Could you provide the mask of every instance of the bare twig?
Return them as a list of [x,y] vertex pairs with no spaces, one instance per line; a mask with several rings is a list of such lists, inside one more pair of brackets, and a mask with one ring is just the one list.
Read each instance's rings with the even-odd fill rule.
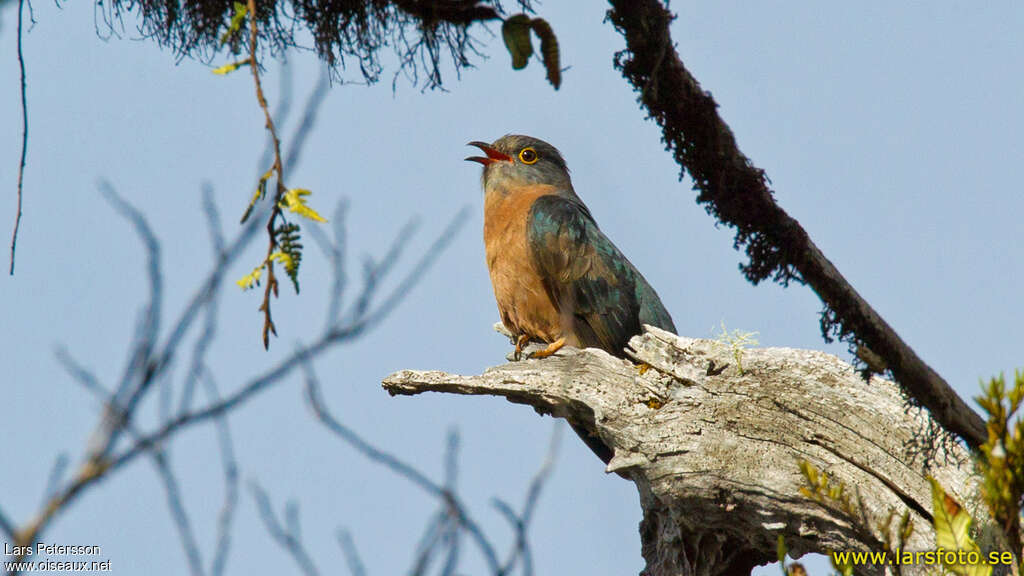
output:
[[[218,515],[217,528],[217,537],[214,550],[214,555],[210,569],[210,576],[222,576],[225,567],[231,542],[231,528],[238,497],[239,472],[226,416],[215,419],[218,435],[218,442],[224,474],[225,488],[224,502]],[[207,373],[204,382],[206,383],[208,399],[212,403],[218,402],[220,398],[219,392],[212,377]]]
[[[448,245],[467,220],[470,211],[468,206],[464,206],[452,219],[443,231],[427,249],[417,263],[382,302],[373,310],[367,310],[363,316],[333,327],[331,331],[333,335],[347,337],[358,334],[374,326],[394,309]],[[381,262],[377,267],[383,267],[385,263]]]
[[68,373],[71,376],[89,392],[98,398],[101,402],[105,403],[110,400],[110,394],[91,371],[82,365],[72,357],[66,348],[62,346],[58,346],[54,352],[56,359]]
[[287,526],[281,524],[273,510],[269,497],[265,491],[256,482],[250,482],[250,488],[265,526],[272,538],[290,554],[296,562],[304,575],[309,576],[318,576],[319,572],[302,543],[297,527],[297,509],[292,505],[288,506],[291,511],[285,514],[291,518]]
[[24,6],[30,0],[19,0],[18,9],[18,20],[16,36],[17,53],[20,75],[20,97],[22,113],[22,140],[17,182],[17,198],[16,217],[11,239],[9,274],[13,276],[15,269],[15,263],[16,247],[22,212],[23,186],[23,178],[27,155],[28,127],[26,70],[23,53],[23,18]]
[[339,319],[339,315],[342,307],[347,278],[345,269],[346,241],[346,234],[345,221],[348,209],[348,202],[343,199],[338,201],[332,218],[334,241],[329,240],[320,227],[310,227],[308,231],[331,265],[332,281],[327,314],[325,316],[325,330],[329,330]]
[[454,574],[458,562],[461,536],[458,508],[453,504],[454,496],[457,492],[458,460],[458,453],[460,445],[460,439],[457,429],[453,428],[449,430],[446,446],[445,457],[445,491],[453,497],[445,503],[446,513],[446,521],[442,528],[441,546],[447,548],[445,560],[440,572],[440,576],[450,576]]
[[744,247],[750,261],[742,266],[745,277],[754,284],[770,278],[786,286],[790,281],[809,284],[826,305],[820,320],[823,335],[829,342],[835,335],[852,346],[862,344],[884,359],[899,383],[911,397],[930,410],[945,428],[955,433],[975,448],[987,439],[984,422],[931,367],[924,362],[846,280],[809,237],[806,231],[774,201],[766,176],[739,149],[732,132],[718,114],[718,105],[683,65],[672,40],[670,26],[674,17],[660,0],[612,0],[608,18],[626,40],[626,49],[616,55],[616,66],[640,94],[638,99],[663,130],[663,140],[681,168],[689,173],[699,194],[698,199],[717,220],[737,228],[734,246]]
[[182,546],[186,556],[190,573],[194,576],[204,576],[202,562],[198,546],[189,516],[182,500],[179,483],[171,468],[165,449],[161,447],[150,452],[152,460],[164,486],[167,503],[180,538]]
[[16,530],[14,524],[10,521],[5,513],[0,508],[0,529],[6,538],[13,542],[18,542],[18,538],[16,536]]
[[301,153],[311,131],[315,125],[317,114],[329,91],[329,75],[325,72],[319,76],[317,83],[307,99],[303,115],[291,138],[291,145],[284,162],[284,170],[290,173],[295,167],[301,157]]
[[[279,95],[273,115],[277,124],[284,125],[290,116],[293,101],[294,73],[292,66],[287,62],[286,55],[282,55],[282,64],[280,68]],[[266,145],[260,158],[257,167],[260,174],[273,162],[274,148],[273,140],[268,133]]]
[[351,576],[366,576],[366,571],[365,566],[359,555],[353,539],[349,531],[344,529],[339,529],[337,533],[337,538],[347,564]]
[[52,498],[59,488],[63,480],[64,475],[70,462],[70,459],[67,453],[63,452],[56,457],[48,477],[45,491],[43,495],[43,503]]
[[449,517],[447,510],[443,509],[431,515],[421,537],[416,546],[416,553],[411,567],[409,571],[409,576],[423,576],[428,570],[441,541],[442,531]]
[[382,465],[398,475],[407,479],[441,501],[447,513],[455,516],[460,526],[467,531],[480,550],[493,573],[497,573],[501,569],[493,546],[476,523],[469,515],[467,510],[456,495],[444,487],[431,480],[414,467],[404,462],[397,457],[375,447],[334,417],[323,402],[319,389],[319,383],[309,362],[303,360],[302,365],[306,375],[306,397],[316,417],[326,428],[372,461]]
[[494,498],[494,505],[506,518],[512,526],[516,536],[516,540],[510,555],[502,566],[501,574],[510,574],[520,557],[523,562],[523,576],[531,576],[533,572],[532,556],[527,539],[528,530],[542,490],[551,475],[559,453],[564,426],[564,422],[557,419],[553,425],[547,453],[541,465],[531,480],[523,507],[521,512],[517,514],[509,504],[499,499]]
[[147,275],[149,282],[149,301],[145,307],[141,323],[137,326],[132,348],[121,379],[108,406],[117,410],[113,412],[108,412],[102,424],[93,434],[92,451],[96,459],[105,459],[117,443],[124,422],[134,412],[134,408],[157,377],[156,365],[153,360],[156,343],[159,334],[163,285],[160,269],[160,248],[154,232],[141,212],[117,194],[112,185],[106,181],[100,181],[99,189],[116,210],[129,221],[142,240],[147,252]]
[[[179,413],[187,413],[191,408],[192,397],[195,385],[203,370],[206,354],[216,334],[216,323],[219,300],[216,293],[210,293],[205,310],[205,319],[202,331],[193,346],[191,361],[182,387],[181,398],[179,405]],[[213,197],[212,189],[208,185],[203,187],[203,209],[214,252],[215,260],[220,259],[225,252],[225,244],[218,210]]]

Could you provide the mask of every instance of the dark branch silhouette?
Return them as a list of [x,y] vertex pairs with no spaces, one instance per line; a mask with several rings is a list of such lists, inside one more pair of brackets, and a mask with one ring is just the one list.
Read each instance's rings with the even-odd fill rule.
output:
[[23,179],[26,163],[28,140],[28,124],[26,71],[23,52],[24,7],[30,0],[18,0],[18,19],[16,35],[17,53],[20,78],[20,96],[22,116],[22,134],[21,149],[17,181],[17,202],[15,223],[13,229],[10,250],[10,263],[9,274],[14,276],[17,240],[22,214],[23,186]]
[[810,285],[824,303],[820,326],[827,342],[836,337],[854,347],[865,346],[883,359],[894,377],[915,401],[928,408],[940,423],[976,448],[987,439],[983,421],[930,366],[925,363],[857,292],[811,240],[805,230],[775,202],[764,171],[756,167],[739,149],[732,132],[717,113],[717,104],[686,69],[674,47],[670,31],[673,16],[659,0],[612,0],[608,18],[626,40],[626,49],[616,55],[615,65],[639,94],[638,100],[663,130],[663,140],[683,171],[691,176],[698,200],[715,219],[736,229],[735,248],[744,248],[749,260],[740,267],[748,280],[755,284],[769,278],[785,286],[792,281]]

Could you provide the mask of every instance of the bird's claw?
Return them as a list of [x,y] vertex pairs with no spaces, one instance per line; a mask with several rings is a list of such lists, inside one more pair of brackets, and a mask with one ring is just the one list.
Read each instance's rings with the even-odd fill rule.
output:
[[534,359],[546,358],[554,354],[565,345],[565,338],[563,337],[549,344],[545,349],[532,352],[528,357]]
[[523,348],[527,345],[530,339],[528,335],[522,334],[517,337],[513,359],[518,362],[521,358]]

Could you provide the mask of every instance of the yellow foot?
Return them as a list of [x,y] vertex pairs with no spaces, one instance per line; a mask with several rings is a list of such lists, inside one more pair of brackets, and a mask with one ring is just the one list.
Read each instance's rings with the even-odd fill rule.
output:
[[637,365],[637,367],[639,375],[644,375],[651,367],[652,366],[646,363],[641,363]]
[[523,348],[527,345],[530,340],[530,337],[522,333],[517,339],[515,347],[514,356],[514,360],[518,361],[521,357]]
[[545,349],[534,352],[530,354],[529,358],[544,358],[552,355],[562,348],[565,344],[565,338],[563,337],[549,344]]

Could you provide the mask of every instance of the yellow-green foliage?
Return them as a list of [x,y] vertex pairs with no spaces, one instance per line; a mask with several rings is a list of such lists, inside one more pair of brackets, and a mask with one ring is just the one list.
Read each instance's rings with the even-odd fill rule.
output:
[[253,271],[235,282],[241,289],[246,290],[253,288],[259,285],[260,280],[265,263],[265,261],[253,269]]
[[[956,500],[949,496],[934,478],[930,478],[932,487],[934,524],[937,548],[944,551],[961,552],[974,555],[975,559],[981,559],[981,552],[979,546],[970,536],[969,531],[972,521],[971,517]],[[991,565],[979,561],[972,564],[947,563],[948,554],[942,554],[940,558],[944,566],[954,573],[963,576],[990,576],[992,569]]]
[[975,399],[988,416],[987,423],[988,440],[981,446],[981,456],[978,462],[979,471],[982,477],[982,494],[992,516],[1001,528],[1010,543],[1010,550],[1019,551],[1021,546],[1020,510],[1024,504],[1024,423],[1018,414],[1024,397],[1024,373],[1016,370],[1013,386],[1007,389],[1005,377],[1001,375],[982,385],[982,395]]
[[233,4],[234,11],[227,29],[220,37],[220,42],[222,45],[232,40],[240,30],[248,13],[248,4],[236,1]]
[[280,205],[284,208],[303,217],[319,222],[325,222],[327,221],[314,210],[307,205],[305,197],[310,195],[311,191],[307,189],[295,188],[287,190],[282,199]]
[[[301,229],[298,224],[286,221],[274,228],[274,243],[278,249],[271,254],[251,273],[235,282],[244,290],[258,286],[263,269],[273,262],[277,262],[283,266],[297,293],[300,292],[298,274],[302,258]],[[306,189],[294,188],[286,191],[279,203],[280,208],[317,222],[327,222],[314,209],[308,206],[306,199],[312,193]],[[243,223],[247,220],[256,202],[265,196],[267,183],[273,172],[272,168],[261,177],[256,192],[252,198],[242,218]]]
[[721,344],[729,348],[737,365],[737,368],[740,375],[744,375],[744,370],[742,364],[742,358],[744,349],[759,345],[755,337],[759,332],[744,332],[738,329],[733,330],[730,334],[727,329],[723,320],[721,323],[721,332],[716,336],[716,340]]
[[[878,540],[878,544],[893,558],[902,549],[914,531],[914,524],[908,509],[901,514],[892,508],[885,519],[872,524],[866,513],[864,508],[855,495],[852,495],[846,484],[814,466],[809,461],[801,460],[799,466],[807,484],[799,489],[802,495],[831,508],[838,509],[853,522],[869,532]],[[851,562],[839,563],[837,555],[829,553],[829,557],[834,569],[843,576],[853,575],[855,565]]]
[[234,62],[216,68],[211,72],[217,75],[226,75],[244,66],[251,64],[251,60],[247,58],[243,60]]

